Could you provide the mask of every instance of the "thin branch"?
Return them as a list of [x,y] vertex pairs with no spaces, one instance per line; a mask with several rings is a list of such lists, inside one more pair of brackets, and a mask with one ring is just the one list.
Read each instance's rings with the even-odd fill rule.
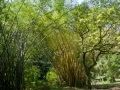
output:
[[[101,55],[101,51],[98,53],[98,55],[93,59],[93,64],[88,67],[88,70],[91,70],[97,64],[97,61],[99,60],[99,57]],[[94,53],[95,54],[95,53]],[[94,56],[95,56],[95,55]]]
[[[33,48],[37,47],[42,41],[46,38],[53,32],[58,28],[65,24],[66,22],[63,23],[59,25],[59,26],[48,33],[45,37],[41,39],[39,43],[36,44]],[[33,53],[33,50],[30,50],[28,57],[28,59],[31,54],[32,51]],[[28,51],[30,48],[27,49],[27,50]]]
[[54,20],[49,24],[37,35],[35,37],[32,42],[33,43],[40,34],[41,36],[41,33],[51,26],[53,24],[60,19],[69,12],[73,10],[72,8],[70,11],[66,12],[60,16],[56,19]]
[[[16,17],[17,19],[18,14],[20,11],[25,1],[26,0],[23,0],[22,4],[21,5],[18,10],[17,14],[15,16],[13,21],[15,21]],[[9,30],[9,31],[13,31],[11,30],[14,24],[14,22],[13,22]]]

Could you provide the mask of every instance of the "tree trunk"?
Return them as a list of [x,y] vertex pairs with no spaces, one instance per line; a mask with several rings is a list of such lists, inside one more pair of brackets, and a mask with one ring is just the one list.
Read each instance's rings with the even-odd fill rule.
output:
[[92,90],[90,89],[92,89],[91,80],[90,70],[88,70],[86,71],[87,79],[87,85],[88,89]]

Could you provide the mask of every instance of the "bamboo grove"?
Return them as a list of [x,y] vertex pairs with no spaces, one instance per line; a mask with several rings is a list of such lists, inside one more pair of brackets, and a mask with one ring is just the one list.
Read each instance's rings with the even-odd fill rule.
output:
[[[119,48],[120,32],[119,28],[120,22],[120,2],[116,0],[89,0],[80,4],[77,4],[77,1],[69,2],[66,0],[12,0],[14,1],[1,0],[0,3],[0,89],[5,90],[25,90],[26,86],[26,68],[31,67],[35,64],[41,62],[45,59],[47,62],[52,63],[50,67],[54,68],[56,73],[58,77],[58,82],[60,86],[64,81],[67,86],[76,87],[86,87],[86,86],[90,89],[92,88],[91,81],[91,70],[96,66],[98,61],[107,54],[119,54]],[[43,67],[40,63],[39,68]]]

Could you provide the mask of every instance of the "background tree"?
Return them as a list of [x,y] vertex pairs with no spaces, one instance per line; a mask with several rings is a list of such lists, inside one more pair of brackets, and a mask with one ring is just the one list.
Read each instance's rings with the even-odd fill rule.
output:
[[[92,68],[96,65],[98,60],[99,60],[101,54],[102,55],[103,55],[107,53],[111,53],[114,49],[114,48],[118,46],[118,40],[116,38],[118,37],[118,33],[115,30],[116,27],[115,26],[120,22],[115,18],[119,18],[119,14],[117,13],[116,15],[117,10],[116,10],[112,7],[99,7],[99,5],[93,4],[92,3],[92,7],[89,6],[89,3],[85,2],[80,6],[76,7],[75,11],[73,13],[74,17],[73,15],[74,21],[73,30],[79,35],[80,39],[78,41],[81,47],[80,51],[79,53],[82,59],[82,62],[84,66],[87,77],[87,82],[88,88],[92,89],[91,84],[91,75],[90,73]],[[103,2],[100,2],[100,4],[103,4]],[[80,14],[79,11],[82,11]],[[115,5],[117,4],[115,3],[114,3]],[[111,2],[106,2],[109,3]]]
[[113,54],[110,54],[106,55],[100,58],[100,60],[96,66],[95,67],[96,71],[97,69],[96,73],[98,70],[99,74],[98,72],[99,76],[103,76],[103,75],[107,77],[107,81],[108,80],[111,82],[115,82],[115,78],[118,77],[119,77],[119,72],[120,74],[119,70],[120,66],[119,65],[119,55]]

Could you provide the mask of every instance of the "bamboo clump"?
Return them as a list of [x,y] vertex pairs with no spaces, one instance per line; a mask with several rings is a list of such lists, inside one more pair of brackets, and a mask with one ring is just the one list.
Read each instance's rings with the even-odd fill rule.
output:
[[75,52],[78,49],[75,44],[74,46],[71,42],[70,37],[69,39],[63,36],[63,34],[60,35],[60,33],[58,37],[55,32],[56,39],[56,43],[57,51],[54,55],[53,59],[55,70],[56,68],[56,73],[57,73],[60,79],[60,83],[63,84],[61,83],[65,81],[66,85],[69,86],[74,87],[78,86],[82,86],[86,85],[86,77],[83,66],[82,67],[82,63],[80,63],[81,61],[77,58],[81,56]]

